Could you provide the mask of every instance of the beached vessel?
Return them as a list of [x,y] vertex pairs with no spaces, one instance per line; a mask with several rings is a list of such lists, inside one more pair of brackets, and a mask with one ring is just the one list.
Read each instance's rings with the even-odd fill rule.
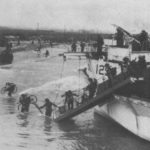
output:
[[2,65],[11,64],[13,61],[13,55],[12,51],[7,49],[8,48],[2,47],[0,47],[0,65]]
[[[102,106],[97,105],[95,108],[95,113],[106,117],[116,122],[122,126],[136,135],[142,138],[150,141],[150,96],[149,92],[150,86],[150,70],[148,66],[147,64],[147,70],[142,76],[141,80],[137,80],[133,83],[125,86],[116,91],[115,92],[112,97],[109,98],[112,100]],[[149,50],[145,51],[134,51],[132,50],[132,46],[128,47],[130,48],[111,47],[107,50],[108,54],[108,61],[122,61],[125,56],[131,60],[134,60],[139,58],[139,56],[145,56],[146,61],[149,63],[150,61],[150,52]]]
[[[129,75],[135,79],[134,83],[129,83],[118,89],[111,95],[109,97],[110,100],[106,101],[103,105],[101,103],[95,107],[95,113],[106,117],[118,123],[133,133],[140,137],[150,141],[150,96],[149,92],[150,86],[150,70],[148,67],[150,60],[150,53],[149,49],[140,51],[134,48],[132,43],[135,40],[139,45],[139,42],[131,36],[128,32],[121,28],[117,26],[123,33],[128,35],[131,41],[132,37],[132,42],[130,42],[129,46],[115,46],[113,45],[109,46],[105,46],[103,50],[106,54],[107,59],[96,59],[92,58],[90,53],[80,54],[81,53],[73,54],[74,53],[64,54],[69,57],[79,55],[78,57],[88,56],[88,66],[86,69],[86,74],[88,77],[95,78],[99,85],[108,80],[106,64],[109,64],[111,68],[116,68],[116,76],[122,72],[122,68],[120,64],[123,63],[124,58],[128,58],[130,62],[134,60],[138,64],[140,57],[145,57],[147,64],[147,68],[143,72],[141,67],[139,70],[133,71],[134,67],[129,71],[133,72]],[[102,94],[101,92],[106,92],[101,89],[97,89],[96,98]]]

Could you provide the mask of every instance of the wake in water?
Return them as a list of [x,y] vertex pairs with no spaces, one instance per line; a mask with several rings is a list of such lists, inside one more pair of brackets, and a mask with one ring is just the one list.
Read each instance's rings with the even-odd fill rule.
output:
[[47,97],[52,98],[53,103],[54,101],[56,102],[60,102],[62,98],[61,97],[62,94],[64,94],[64,92],[70,90],[75,92],[79,92],[79,90],[85,88],[88,84],[89,83],[87,77],[85,77],[81,72],[81,76],[80,77],[76,76],[71,76],[56,80],[56,81],[49,82],[44,84],[44,85],[38,87],[32,88],[30,88],[26,90],[19,93],[19,95],[23,94],[24,93],[32,94],[37,96],[37,97],[41,99],[42,97],[42,99]]

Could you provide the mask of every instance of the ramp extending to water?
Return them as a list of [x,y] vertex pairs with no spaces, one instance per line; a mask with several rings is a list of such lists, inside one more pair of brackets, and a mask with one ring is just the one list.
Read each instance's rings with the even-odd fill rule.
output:
[[109,101],[111,99],[107,98],[115,92],[115,91],[124,86],[130,83],[131,83],[131,79],[128,74],[129,73],[123,73],[119,75],[118,75],[111,81],[106,81],[98,85],[97,94],[93,99],[87,100],[88,101],[84,103],[78,106],[78,107],[71,110],[66,111],[64,114],[62,114],[55,119],[56,122],[62,121],[73,117],[78,115],[83,112],[99,104],[99,105],[103,105]]

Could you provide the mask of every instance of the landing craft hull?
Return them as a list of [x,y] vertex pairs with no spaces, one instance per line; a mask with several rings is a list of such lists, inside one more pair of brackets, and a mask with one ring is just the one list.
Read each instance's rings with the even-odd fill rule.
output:
[[145,58],[146,62],[150,63],[150,51],[131,51],[131,49],[127,48],[111,47],[109,47],[108,51],[107,49],[108,55],[108,60],[111,61],[119,61],[119,62],[123,61],[123,58],[126,57],[127,57],[131,60],[137,59],[138,61],[138,57],[141,56],[145,56]]
[[115,96],[111,102],[106,104],[102,106],[96,106],[95,111],[98,114],[111,119],[113,120],[122,126],[136,135],[140,137],[149,141],[150,141],[150,103],[148,102],[144,102],[139,99],[133,98],[129,98],[121,96]]

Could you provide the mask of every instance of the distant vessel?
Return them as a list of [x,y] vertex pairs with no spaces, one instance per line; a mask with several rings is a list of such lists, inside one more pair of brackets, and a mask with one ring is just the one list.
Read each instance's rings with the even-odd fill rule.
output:
[[11,64],[13,61],[13,55],[12,51],[4,47],[0,47],[0,65],[2,65]]
[[0,65],[2,65],[11,64],[13,61],[12,44],[6,36],[0,35]]

